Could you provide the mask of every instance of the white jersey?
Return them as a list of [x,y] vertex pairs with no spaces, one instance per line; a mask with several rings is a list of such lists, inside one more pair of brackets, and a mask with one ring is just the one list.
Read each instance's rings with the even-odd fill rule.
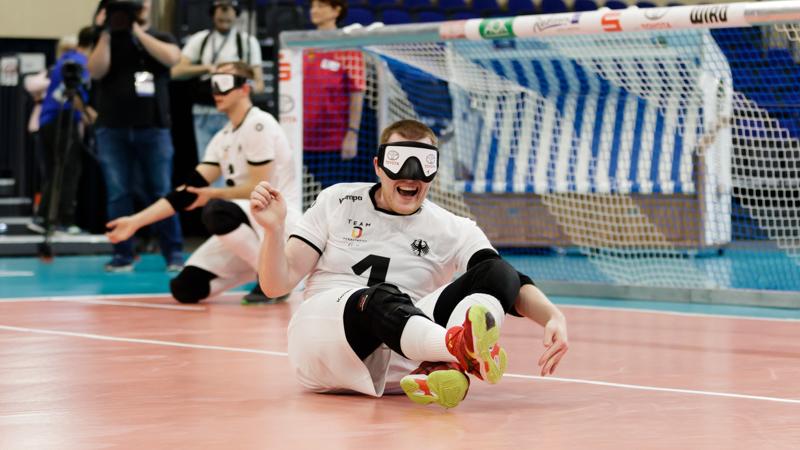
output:
[[419,211],[411,215],[398,215],[378,208],[374,201],[374,193],[379,185],[368,183],[336,184],[322,191],[313,205],[298,222],[292,234],[317,250],[321,257],[306,283],[305,298],[325,290],[336,288],[358,288],[384,281],[397,286],[415,301],[450,281],[456,272],[465,270],[470,257],[478,251],[492,247],[488,239],[474,221],[456,215],[425,199]]
[[[248,65],[261,67],[262,61],[261,47],[255,37],[234,29],[224,35],[215,30],[211,31],[207,30],[200,31],[190,36],[182,50],[182,54],[193,63],[208,64],[217,64],[244,60]],[[207,43],[203,49],[203,41]],[[241,43],[241,57],[239,47]],[[238,38],[241,42],[237,43]],[[202,56],[200,53],[202,48]]]
[[272,115],[255,107],[251,107],[238,129],[230,122],[211,139],[204,156],[203,164],[219,165],[226,186],[236,186],[247,182],[249,175],[249,166],[263,165],[269,163],[275,164],[269,182],[284,194],[288,205],[300,205],[300,189],[296,175],[294,157],[287,138],[282,128]]

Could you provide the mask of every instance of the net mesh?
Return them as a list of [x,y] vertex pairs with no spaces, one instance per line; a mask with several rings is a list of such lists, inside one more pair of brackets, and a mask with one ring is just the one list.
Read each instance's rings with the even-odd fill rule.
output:
[[[716,288],[800,289],[800,106],[796,24],[743,29],[666,31],[580,36],[378,45],[336,50],[360,66],[363,79],[352,83],[353,71],[341,70],[334,84],[326,71],[304,71],[304,110],[324,108],[352,120],[352,110],[330,106],[337,95],[343,105],[357,90],[361,104],[356,158],[343,160],[341,147],[331,146],[327,160],[305,149],[307,199],[311,200],[332,173],[336,181],[374,181],[371,161],[381,127],[399,119],[414,118],[427,124],[439,135],[442,161],[429,198],[453,212],[476,220],[495,245],[532,276],[575,281],[599,281],[625,285]],[[330,139],[331,131],[315,127],[304,128],[304,141]],[[574,259],[564,270],[554,271],[553,255]],[[341,128],[349,126],[340,118],[327,121]]]

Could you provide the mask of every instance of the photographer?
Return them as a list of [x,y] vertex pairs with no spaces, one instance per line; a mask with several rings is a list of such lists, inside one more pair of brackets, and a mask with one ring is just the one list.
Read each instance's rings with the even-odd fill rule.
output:
[[[96,99],[98,114],[96,134],[99,157],[107,188],[107,208],[109,220],[134,213],[134,180],[141,179],[149,203],[171,192],[171,179],[174,149],[171,141],[168,90],[170,70],[180,60],[180,50],[171,35],[152,30],[149,26],[150,0],[111,0],[102,2],[96,20],[103,27],[96,45],[89,58],[88,65],[92,77],[97,80]],[[173,216],[154,225],[160,239],[160,247],[169,271],[179,271],[183,264],[181,231],[177,216]],[[134,255],[133,243],[130,239],[114,245],[114,255],[104,268],[111,272],[132,271]],[[138,171],[139,177],[134,176],[134,171]]]
[[[82,166],[82,125],[89,125],[96,116],[93,109],[85,106],[88,100],[87,87],[89,80],[89,74],[87,68],[87,57],[91,50],[95,34],[90,26],[80,30],[76,48],[65,51],[59,58],[49,74],[50,82],[42,102],[39,120],[39,128],[44,156],[44,185],[42,189],[42,200],[37,211],[37,216],[29,226],[32,231],[44,233],[48,224],[57,231],[76,235],[82,231],[75,224],[76,197]],[[59,170],[64,174],[59,182],[54,180]]]
[[210,0],[209,13],[213,20],[213,29],[199,31],[189,37],[183,49],[180,63],[172,69],[172,78],[190,80],[192,84],[194,129],[197,143],[198,161],[201,161],[206,148],[211,139],[227,123],[228,117],[217,110],[211,94],[210,75],[218,64],[240,61],[246,62],[254,72],[254,93],[260,93],[264,91],[261,47],[255,37],[238,30],[235,26],[236,19],[242,10],[238,0]]

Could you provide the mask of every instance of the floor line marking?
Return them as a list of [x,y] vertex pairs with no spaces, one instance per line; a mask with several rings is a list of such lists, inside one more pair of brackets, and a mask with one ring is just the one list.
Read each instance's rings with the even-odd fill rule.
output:
[[56,302],[75,303],[116,306],[157,309],[188,311],[207,311],[206,306],[178,305],[162,304],[142,302],[130,302],[95,299],[88,297],[40,297],[36,298],[0,299],[0,303],[21,303],[30,302],[34,303],[41,302]]
[[265,350],[198,344],[183,343],[179,342],[147,339],[131,338],[63,331],[0,325],[0,330],[14,331],[28,333],[72,337],[105,341],[144,344],[196,349],[209,350],[215,350],[233,352],[259,354],[274,356],[288,356],[287,352],[277,352]]
[[31,277],[35,275],[34,272],[30,271],[16,271],[4,270],[0,270],[0,277]]
[[696,395],[720,397],[778,402],[796,404],[800,404],[800,399],[794,399],[743,394],[709,391],[674,388],[659,387],[608,382],[600,381],[569,378],[553,377],[546,377],[530,375],[504,374],[505,377],[536,380],[583,384],[639,390],[689,394]]
[[[183,343],[170,341],[119,337],[84,333],[0,325],[0,330],[37,334],[64,336],[107,341],[167,346],[173,347],[223,351],[286,357],[289,353],[255,349]],[[795,399],[752,395],[698,390],[659,387],[607,382],[602,381],[555,377],[544,377],[531,375],[511,374],[505,374],[505,377],[521,379],[582,384],[626,389],[673,393],[752,400],[796,404],[800,404],[800,399]]]

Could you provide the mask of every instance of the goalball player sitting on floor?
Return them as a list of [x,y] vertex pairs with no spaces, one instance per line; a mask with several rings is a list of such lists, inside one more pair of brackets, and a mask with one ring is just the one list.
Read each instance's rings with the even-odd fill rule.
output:
[[[372,161],[380,183],[337,184],[321,192],[315,203],[296,224],[291,237],[285,240],[287,200],[279,187],[262,181],[251,195],[251,215],[266,230],[260,253],[259,280],[267,295],[276,296],[289,292],[307,275],[305,299],[292,319],[288,331],[288,354],[301,385],[315,392],[357,392],[373,396],[403,391],[416,403],[454,407],[465,397],[469,384],[468,373],[490,383],[498,383],[506,368],[506,354],[497,342],[505,313],[527,317],[544,327],[544,352],[539,361],[542,375],[552,374],[567,349],[566,318],[526,276],[519,273],[498,255],[475,222],[455,215],[425,199],[437,171],[439,156],[434,133],[419,121],[402,120],[383,130],[377,157]],[[457,271],[465,272],[451,282]]]
[[[264,230],[251,218],[247,197],[259,181],[266,180],[282,189],[290,205],[287,222],[292,222],[301,215],[295,206],[299,204],[299,186],[295,174],[295,164],[286,135],[276,120],[269,114],[252,105],[248,80],[253,78],[252,69],[243,62],[222,63],[211,77],[213,94],[217,109],[227,114],[229,120],[225,127],[213,137],[206,150],[204,158],[185,184],[133,216],[120,217],[108,223],[108,238],[114,243],[126,240],[140,228],[173,215],[180,210],[191,210],[202,206],[202,221],[212,236],[193,253],[178,276],[170,281],[170,288],[174,298],[183,303],[195,303],[233,287],[256,280],[259,245]],[[258,285],[244,299],[244,303],[264,303],[273,300],[265,296]],[[221,176],[225,181],[225,186],[218,188],[209,185]]]

